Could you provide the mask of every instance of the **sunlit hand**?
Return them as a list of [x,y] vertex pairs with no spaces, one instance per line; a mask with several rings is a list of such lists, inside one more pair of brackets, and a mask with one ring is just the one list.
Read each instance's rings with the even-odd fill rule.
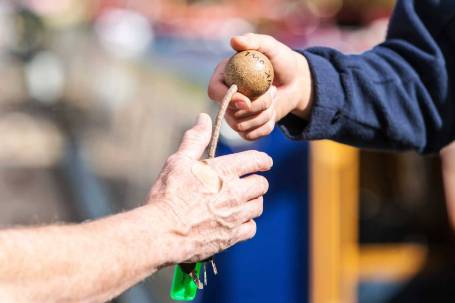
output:
[[205,149],[209,142],[212,127],[210,118],[206,114],[201,114],[196,125],[186,132],[182,142],[177,152],[169,158],[158,179],[151,191],[149,199],[152,203],[156,203],[164,212],[163,220],[168,220],[173,227],[173,231],[181,243],[181,252],[176,252],[178,258],[175,262],[185,262],[202,260],[241,241],[249,239],[255,235],[256,227],[253,219],[261,215],[263,208],[263,195],[268,191],[268,183],[265,178],[252,173],[271,169],[272,159],[264,153],[253,151],[249,151],[220,157],[213,159],[200,161]]
[[[254,140],[267,135],[273,130],[275,122],[292,112],[303,118],[308,117],[309,106],[311,95],[311,78],[308,64],[304,56],[296,52],[270,36],[250,33],[242,36],[236,36],[231,39],[231,45],[235,51],[252,50],[257,50],[263,53],[271,60],[275,73],[274,83],[267,92],[255,100],[251,100],[247,97],[239,93],[235,94],[226,115],[226,122],[246,140]],[[208,94],[212,100],[220,102],[228,88],[225,84],[223,72],[228,59],[224,59],[216,68],[209,83]]]

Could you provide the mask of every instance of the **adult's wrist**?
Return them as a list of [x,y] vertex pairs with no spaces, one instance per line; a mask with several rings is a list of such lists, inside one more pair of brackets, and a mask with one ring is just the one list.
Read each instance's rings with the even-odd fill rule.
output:
[[167,219],[168,216],[158,204],[150,203],[126,212],[122,213],[97,221],[89,223],[87,227],[93,230],[94,228],[98,229],[101,237],[108,243],[110,243],[111,249],[118,261],[117,267],[121,270],[128,272],[148,276],[163,267],[177,263],[183,258],[182,253],[178,248],[178,238],[173,229],[171,221]]
[[191,249],[191,244],[189,240],[186,236],[185,228],[177,216],[171,205],[171,202],[166,200],[156,200],[154,201],[149,201],[148,204],[141,207],[135,210],[140,212],[141,221],[145,221],[146,228],[152,231],[156,239],[154,241],[160,262],[160,267],[181,263],[188,259]]
[[148,238],[154,250],[154,257],[157,261],[158,268],[178,263],[183,261],[186,255],[187,245],[183,240],[178,227],[171,208],[167,206],[169,202],[167,201],[152,201],[152,202],[136,209],[138,220],[142,225],[143,232],[150,234]]

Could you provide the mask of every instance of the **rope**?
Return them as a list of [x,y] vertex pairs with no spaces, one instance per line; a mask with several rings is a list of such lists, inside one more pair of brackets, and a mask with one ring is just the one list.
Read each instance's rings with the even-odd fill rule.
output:
[[230,102],[233,96],[237,91],[238,89],[237,85],[233,84],[228,90],[225,95],[221,103],[221,107],[216,117],[215,124],[214,123],[211,139],[210,141],[208,155],[209,159],[214,158],[215,156],[217,146],[220,133],[221,125],[227,109]]

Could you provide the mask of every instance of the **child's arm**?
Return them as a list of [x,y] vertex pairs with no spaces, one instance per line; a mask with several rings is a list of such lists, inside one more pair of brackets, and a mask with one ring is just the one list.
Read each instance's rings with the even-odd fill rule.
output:
[[[232,42],[235,49],[248,48],[260,49],[271,59],[277,74],[282,75],[275,84],[277,90],[275,99],[265,95],[252,103],[251,108],[257,101],[260,106],[270,104],[267,109],[288,135],[296,139],[330,139],[355,146],[398,150],[413,149],[423,152],[433,152],[439,150],[455,137],[455,106],[453,93],[455,69],[455,20],[455,2],[448,0],[442,1],[416,0],[398,2],[391,20],[386,41],[371,50],[360,55],[346,55],[329,48],[313,48],[301,52],[303,60],[293,59],[296,53],[275,40],[252,34],[234,38]],[[259,116],[248,116],[248,110],[232,110],[228,122],[244,136],[250,139],[256,139],[270,132],[271,128],[264,128],[271,120],[262,125]],[[209,88],[210,95],[216,100],[220,90],[212,81]],[[248,123],[252,128],[245,131],[240,125]]]

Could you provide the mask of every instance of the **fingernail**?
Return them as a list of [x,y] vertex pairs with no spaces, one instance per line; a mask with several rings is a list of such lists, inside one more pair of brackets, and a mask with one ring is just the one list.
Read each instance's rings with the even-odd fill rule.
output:
[[260,152],[262,155],[263,156],[263,160],[267,159],[268,161],[268,163],[267,163],[270,169],[273,165],[273,160],[271,156],[264,152]]
[[196,123],[196,125],[200,125],[207,124],[206,120],[210,119],[210,116],[208,114],[204,113],[200,113],[197,118]]
[[273,165],[273,160],[269,155],[265,153],[266,156],[268,160],[268,165],[270,169]]
[[244,102],[242,101],[236,101],[235,100],[234,105],[237,109],[248,109],[248,108]]

